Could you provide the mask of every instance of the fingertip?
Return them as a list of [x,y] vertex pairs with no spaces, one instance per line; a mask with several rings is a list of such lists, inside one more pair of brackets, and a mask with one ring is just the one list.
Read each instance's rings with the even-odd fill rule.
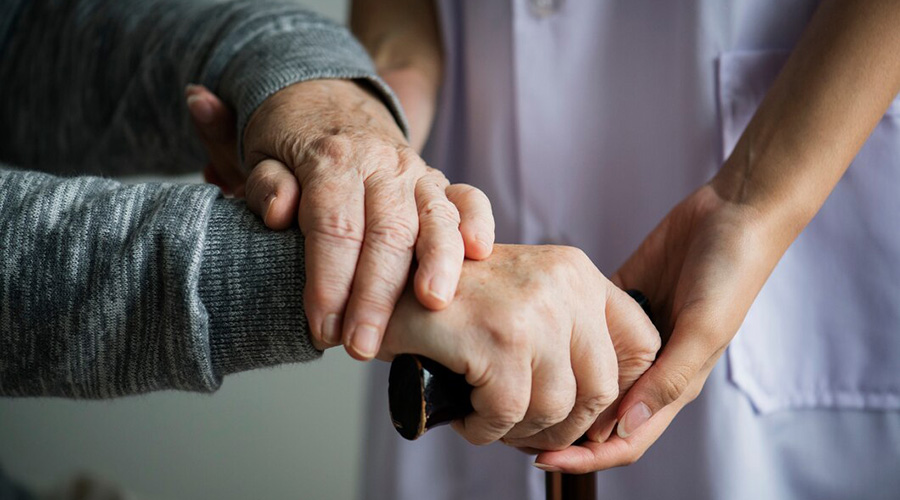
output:
[[380,344],[382,333],[376,326],[367,324],[361,324],[356,326],[349,332],[344,332],[345,344],[345,348],[349,355],[355,359],[362,361],[368,361],[374,358],[378,351]]
[[596,470],[594,453],[586,447],[578,445],[572,445],[565,449],[556,451],[546,451],[539,454],[535,457],[534,466],[543,470],[568,473],[569,474],[581,474],[590,472]]
[[544,464],[536,461],[531,464],[535,467],[546,472],[561,472],[562,470],[561,468],[548,464]]
[[248,177],[245,187],[248,207],[262,219],[267,227],[278,230],[290,227],[294,221],[299,203],[299,186],[295,177],[284,165],[274,159],[267,159],[255,166]]
[[421,266],[416,272],[414,283],[415,294],[420,303],[425,307],[431,310],[436,311],[445,309],[451,302],[456,290],[457,281],[452,280],[440,273],[433,275],[427,273]]
[[310,340],[314,348],[320,351],[323,351],[331,347],[333,347],[333,345],[329,345],[314,337],[314,336],[310,335]]
[[467,257],[474,260],[482,260],[488,258],[492,252],[495,235],[495,224],[490,201],[484,193],[473,186],[462,184],[454,184],[447,187],[445,191],[449,200],[458,207],[460,218],[459,232],[463,235]]
[[[599,442],[604,442],[614,433],[617,424],[616,413],[606,410],[591,427],[586,434],[587,438],[592,441]],[[618,411],[617,407],[614,411]]]
[[483,260],[488,258],[492,254],[494,240],[492,232],[489,236],[486,232],[479,233],[467,231],[463,235],[465,247],[465,256],[470,259],[475,260]]
[[333,346],[341,344],[342,322],[342,318],[340,314],[335,313],[331,313],[325,316],[320,329],[322,341]]
[[213,106],[205,96],[198,93],[192,93],[187,96],[186,102],[189,112],[194,120],[200,124],[207,125],[211,124],[215,118],[215,110]]
[[617,435],[624,440],[634,433],[646,422],[652,417],[652,413],[649,407],[644,402],[640,401],[626,410],[620,419],[616,429]]
[[203,91],[206,88],[202,85],[192,83],[188,83],[185,87],[184,92],[185,97],[189,97],[189,96],[197,94]]
[[270,193],[263,201],[262,206],[264,211],[263,220],[265,225],[269,228],[275,230],[282,230],[287,229],[292,226],[296,212],[295,209],[296,204],[289,195],[279,195],[276,193]]
[[[331,344],[325,340],[324,330],[324,323],[322,319],[324,315],[317,303],[310,299],[309,281],[307,280],[303,293],[303,304],[305,315],[306,315],[310,338],[316,343],[323,345]],[[328,346],[333,347],[333,344]]]

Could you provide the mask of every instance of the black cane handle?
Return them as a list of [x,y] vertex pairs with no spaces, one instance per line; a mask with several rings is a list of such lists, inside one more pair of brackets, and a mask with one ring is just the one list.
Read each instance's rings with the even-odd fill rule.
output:
[[470,398],[473,387],[467,383],[463,375],[453,372],[442,365],[424,356],[404,354],[395,358],[392,363],[389,376],[389,407],[392,421],[394,426],[401,436],[409,440],[414,440],[421,436],[429,429],[464,417],[473,411]]

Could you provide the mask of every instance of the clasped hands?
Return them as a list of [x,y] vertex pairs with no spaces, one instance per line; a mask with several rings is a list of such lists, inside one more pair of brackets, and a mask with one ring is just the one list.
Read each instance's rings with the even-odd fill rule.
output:
[[[767,234],[748,211],[719,197],[712,183],[701,188],[671,212],[610,281],[578,249],[553,246],[493,245],[494,226],[488,199],[475,187],[449,183],[439,171],[429,168],[409,146],[389,111],[377,97],[353,82],[324,80],[294,84],[269,97],[248,121],[243,138],[245,172],[238,159],[234,119],[226,105],[206,89],[192,85],[187,89],[188,109],[210,157],[206,179],[246,199],[249,207],[272,229],[284,229],[297,222],[304,235],[307,279],[304,300],[312,340],[319,349],[342,344],[353,358],[390,360],[400,353],[423,354],[462,374],[471,385],[474,413],[452,426],[471,443],[484,444],[498,440],[537,455],[536,466],[578,474],[635,462],[658,437],[682,407],[697,396],[706,377],[736,331],[758,288],[740,280],[762,274],[754,251]],[[660,355],[660,333],[623,288],[639,288],[649,296],[662,333],[672,340]],[[589,440],[573,445],[585,433]]]

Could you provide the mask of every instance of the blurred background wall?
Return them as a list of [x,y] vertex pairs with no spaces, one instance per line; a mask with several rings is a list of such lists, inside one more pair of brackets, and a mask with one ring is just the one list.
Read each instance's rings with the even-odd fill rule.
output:
[[[33,487],[43,490],[79,472],[87,472],[120,484],[141,499],[351,499],[357,494],[361,457],[365,365],[351,360],[341,349],[333,349],[319,362],[234,375],[226,378],[221,390],[212,395],[169,392],[98,402],[34,399],[0,399],[0,465],[9,475]],[[347,11],[347,0],[301,0],[302,4],[343,22]]]

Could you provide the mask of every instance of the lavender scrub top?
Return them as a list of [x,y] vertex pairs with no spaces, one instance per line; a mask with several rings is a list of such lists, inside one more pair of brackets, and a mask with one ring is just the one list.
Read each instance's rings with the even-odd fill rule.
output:
[[[500,242],[569,244],[584,249],[602,271],[610,276],[672,206],[714,175],[734,145],[816,8],[815,0],[445,0],[439,2],[446,56],[445,81],[426,159],[456,182],[467,182],[482,188],[493,202]],[[895,101],[817,216],[789,249],[756,300],[734,341],[713,371],[700,397],[682,411],[658,442],[636,464],[598,474],[598,499],[793,499],[900,498],[900,99]],[[391,428],[386,407],[386,365],[373,367],[363,492],[367,499],[544,499],[543,473],[529,465],[534,459],[500,444],[477,448],[443,427],[412,443],[403,441]]]

